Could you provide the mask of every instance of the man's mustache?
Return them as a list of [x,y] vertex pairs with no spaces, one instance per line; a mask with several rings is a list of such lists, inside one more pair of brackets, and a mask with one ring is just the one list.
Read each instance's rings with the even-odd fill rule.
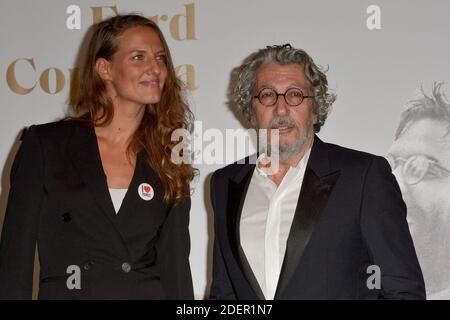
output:
[[286,116],[282,116],[284,117],[276,117],[271,120],[268,126],[269,129],[278,129],[281,127],[298,127],[297,123],[290,117]]

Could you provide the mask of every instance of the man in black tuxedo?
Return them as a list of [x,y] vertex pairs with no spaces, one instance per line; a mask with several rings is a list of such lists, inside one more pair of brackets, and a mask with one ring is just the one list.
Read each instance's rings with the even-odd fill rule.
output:
[[[314,63],[310,56],[302,50],[283,45],[268,47],[251,54],[236,71],[237,78],[233,99],[238,108],[257,129],[268,129],[269,148],[260,151],[253,161],[251,157],[244,163],[235,163],[215,172],[211,181],[211,195],[215,216],[215,237],[211,299],[425,299],[425,291],[423,278],[406,220],[406,209],[398,185],[387,161],[381,157],[323,142],[315,135],[324,123],[335,96],[328,92],[326,76]],[[276,131],[280,139],[270,139]],[[273,171],[267,169],[273,169],[278,158],[278,169]]]

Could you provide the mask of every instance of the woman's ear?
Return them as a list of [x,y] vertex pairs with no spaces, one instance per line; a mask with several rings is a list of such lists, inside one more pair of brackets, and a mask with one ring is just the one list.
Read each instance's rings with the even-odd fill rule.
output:
[[96,62],[96,70],[101,79],[105,81],[110,80],[112,80],[111,72],[110,67],[110,62],[107,60],[103,58],[98,58]]

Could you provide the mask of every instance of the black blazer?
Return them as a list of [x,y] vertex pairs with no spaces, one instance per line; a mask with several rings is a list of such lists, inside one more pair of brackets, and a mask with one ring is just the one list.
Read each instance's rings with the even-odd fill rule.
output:
[[[11,174],[11,186],[0,246],[0,299],[30,299],[32,291],[32,278],[35,248],[37,242],[41,269],[39,299],[193,299],[193,289],[189,263],[190,241],[188,227],[189,221],[190,199],[178,205],[167,205],[162,202],[164,189],[160,180],[141,154],[137,157],[136,167],[130,186],[117,215],[110,197],[99,153],[94,129],[74,121],[62,121],[29,128],[14,162]],[[66,281],[74,272],[67,273],[69,266],[79,266],[81,289],[69,290]],[[154,187],[155,196],[147,202],[139,197],[138,188],[143,181]]]
[[[425,298],[424,282],[406,220],[406,209],[397,183],[387,162],[384,158],[326,143],[315,137],[287,243],[287,248],[276,292],[275,299],[368,299],[385,298],[392,299]],[[240,216],[248,187],[255,165],[236,163],[214,172],[211,182],[211,195],[215,216],[215,234],[211,299],[265,299],[240,245],[239,232]],[[369,290],[366,284],[373,272],[366,273],[369,265],[378,265],[381,271],[381,289]]]

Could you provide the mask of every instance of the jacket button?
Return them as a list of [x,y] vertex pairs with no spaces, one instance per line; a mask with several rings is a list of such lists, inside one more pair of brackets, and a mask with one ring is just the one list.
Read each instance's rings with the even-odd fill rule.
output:
[[63,221],[67,223],[71,221],[71,214],[69,212],[65,212],[62,216],[63,217]]
[[131,271],[131,267],[129,263],[126,262],[122,264],[122,270],[126,273],[130,272]]

